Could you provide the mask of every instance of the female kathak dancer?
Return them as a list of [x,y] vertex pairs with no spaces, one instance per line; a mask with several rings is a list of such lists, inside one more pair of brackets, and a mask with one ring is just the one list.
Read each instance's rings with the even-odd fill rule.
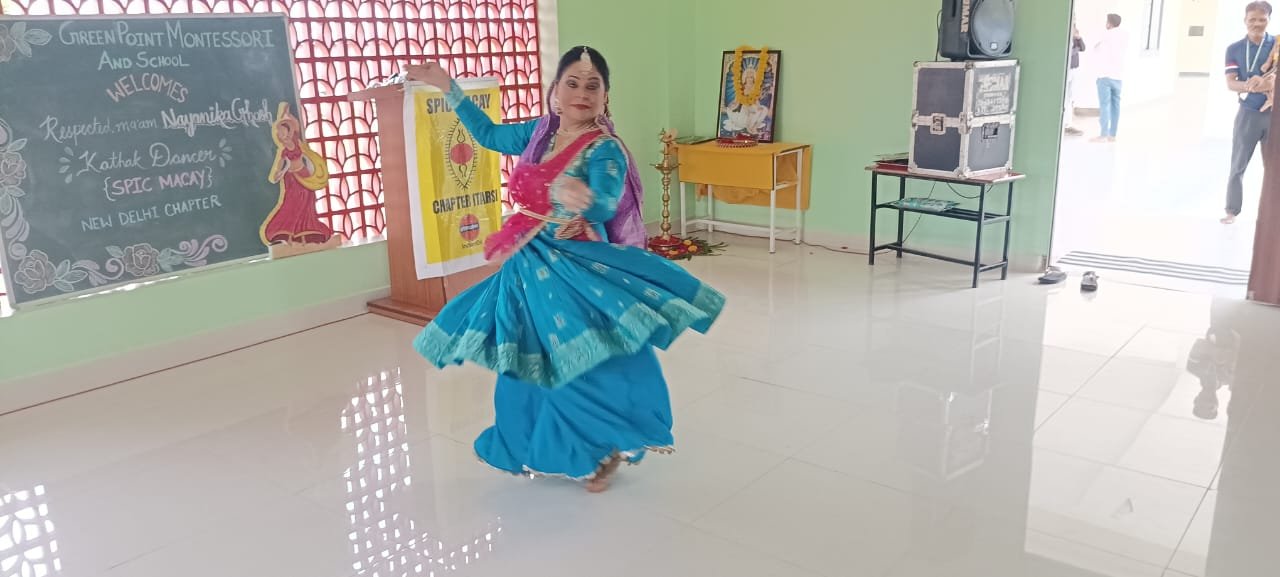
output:
[[562,476],[585,482],[589,492],[602,492],[621,463],[638,463],[648,451],[671,452],[672,418],[667,388],[654,349],[668,347],[687,328],[706,333],[722,310],[724,297],[673,263],[644,250],[645,233],[640,212],[642,191],[636,165],[614,131],[608,112],[609,69],[604,58],[595,50],[581,45],[563,55],[549,95],[551,115],[523,124],[494,125],[437,63],[409,67],[407,77],[439,88],[480,146],[521,157],[509,183],[511,198],[520,209],[484,245],[487,259],[507,259],[493,276],[453,299],[415,341],[416,350],[438,367],[471,361],[499,374],[495,396],[496,423],[475,441],[476,454],[490,466],[515,474]]

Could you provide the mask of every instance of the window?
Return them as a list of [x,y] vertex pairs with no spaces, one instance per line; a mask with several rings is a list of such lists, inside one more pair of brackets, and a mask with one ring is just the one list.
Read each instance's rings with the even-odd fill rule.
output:
[[[348,238],[366,238],[381,235],[385,227],[375,115],[372,103],[348,103],[345,97],[397,72],[406,61],[435,57],[459,77],[492,76],[501,79],[504,115],[511,122],[531,119],[542,115],[542,99],[538,12],[539,0],[229,0],[0,0],[0,13],[40,15],[232,14],[278,12],[289,15],[300,99],[308,138],[330,162],[330,186],[316,198],[320,215]],[[506,159],[504,179],[514,159]]]

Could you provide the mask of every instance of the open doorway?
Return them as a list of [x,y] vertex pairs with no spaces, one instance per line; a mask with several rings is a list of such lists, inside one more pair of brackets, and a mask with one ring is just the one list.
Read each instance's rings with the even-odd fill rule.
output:
[[[1233,129],[1240,104],[1225,82],[1224,61],[1228,45],[1246,37],[1245,10],[1251,0],[1074,0],[1076,23],[1084,47],[1071,87],[1075,115],[1068,113],[1068,123],[1082,133],[1064,134],[1061,151],[1051,262],[1076,277],[1089,269],[1117,281],[1243,298],[1247,286],[1263,171],[1260,145],[1244,174],[1242,211],[1233,225],[1223,225],[1232,160]],[[1127,39],[1117,134],[1113,142],[1098,142],[1107,105],[1097,80],[1113,72],[1116,52],[1098,44],[1114,35],[1108,29],[1108,15],[1120,15],[1119,29]],[[1269,55],[1254,49],[1254,66],[1261,66]]]

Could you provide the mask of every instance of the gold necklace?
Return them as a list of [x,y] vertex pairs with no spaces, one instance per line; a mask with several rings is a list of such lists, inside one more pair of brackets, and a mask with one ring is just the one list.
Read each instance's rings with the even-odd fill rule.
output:
[[759,100],[763,91],[765,74],[769,63],[769,54],[767,46],[761,48],[758,55],[757,72],[754,79],[753,86],[746,86],[744,79],[744,67],[743,56],[745,51],[751,48],[747,46],[739,46],[735,51],[733,66],[731,70],[733,74],[734,84],[738,93],[737,100],[746,105],[755,105]]
[[557,129],[557,134],[563,136],[577,136],[586,133],[592,129],[590,126],[589,128],[574,130],[568,130],[564,128]]

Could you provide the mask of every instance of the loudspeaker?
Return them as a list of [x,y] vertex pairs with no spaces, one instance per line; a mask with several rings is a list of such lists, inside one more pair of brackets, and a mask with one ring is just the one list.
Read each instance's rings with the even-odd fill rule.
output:
[[1011,54],[1015,15],[1014,0],[943,0],[939,29],[939,55],[954,61],[1001,59]]

